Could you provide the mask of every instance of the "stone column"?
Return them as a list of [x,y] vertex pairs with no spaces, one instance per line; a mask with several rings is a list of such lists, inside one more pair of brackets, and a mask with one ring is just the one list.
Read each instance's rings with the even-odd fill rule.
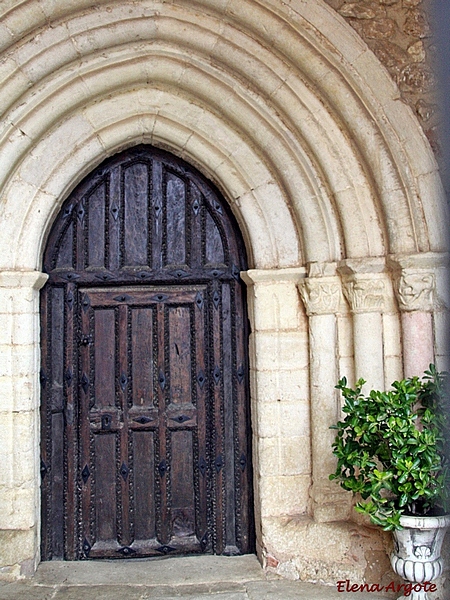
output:
[[[354,359],[356,380],[362,377],[366,380],[365,390],[373,389],[385,389],[391,382],[385,376],[385,334],[389,335],[389,328],[383,318],[384,314],[394,315],[396,311],[394,301],[391,281],[385,267],[384,259],[357,259],[344,261],[338,269],[342,277],[344,294],[348,302],[353,318]],[[390,343],[395,346],[397,341],[393,339]]]
[[348,519],[351,498],[334,483],[329,481],[329,475],[336,470],[336,460],[332,452],[332,445],[336,433],[329,427],[335,424],[340,417],[340,406],[335,386],[339,378],[338,353],[337,315],[342,308],[343,302],[340,279],[336,276],[322,276],[314,277],[310,267],[309,277],[299,282],[298,288],[306,309],[309,326],[309,356],[312,458],[312,475],[313,483],[311,492],[313,519],[318,522],[327,522]]
[[45,283],[47,275],[34,271],[0,272],[0,331],[2,340],[0,348],[2,359],[0,366],[0,428],[1,432],[0,457],[1,468],[0,475],[0,543],[2,547],[2,562],[0,566],[0,578],[7,579],[33,573],[39,559],[39,489],[40,485],[39,462],[39,383],[38,379],[39,365],[39,290]]
[[415,255],[404,257],[391,257],[390,264],[393,270],[397,300],[401,314],[404,374],[406,378],[415,375],[419,376],[428,368],[430,363],[436,362],[438,369],[448,369],[448,342],[447,338],[448,326],[448,254],[427,253],[422,255]]

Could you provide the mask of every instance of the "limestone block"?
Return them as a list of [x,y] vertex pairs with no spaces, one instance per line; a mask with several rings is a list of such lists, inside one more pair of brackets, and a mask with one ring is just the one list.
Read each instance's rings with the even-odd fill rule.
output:
[[449,219],[449,210],[444,199],[445,195],[441,181],[435,172],[422,175],[418,178],[419,190],[419,195],[427,200],[423,204],[423,209],[426,214],[426,221],[429,232],[430,240],[433,240],[431,250],[435,252],[448,252],[448,243],[447,239],[448,233],[448,229],[446,225]]
[[16,9],[8,12],[6,16],[2,17],[3,23],[11,33],[15,39],[19,38],[23,32],[40,25],[44,24],[45,20],[45,15],[42,10],[40,4],[33,3],[29,6],[28,2],[25,6],[16,7]]
[[247,230],[247,224],[243,221],[241,213],[238,209],[241,203],[239,199],[249,191],[249,187],[245,179],[245,174],[241,172],[238,163],[226,161],[217,166],[215,170],[215,178],[226,191],[225,198],[236,200],[230,205],[237,219],[247,247],[251,245],[248,243],[249,237]]
[[35,495],[35,490],[32,488],[12,488],[0,487],[0,504],[2,508],[0,515],[0,530],[28,529],[36,524]]
[[[5,528],[0,531],[0,546],[2,550],[0,560],[0,579],[12,579],[20,575],[20,563],[34,558],[35,554],[35,549],[37,541],[36,537],[36,527],[21,529]],[[17,569],[12,568],[17,565]]]
[[13,473],[13,463],[11,459],[12,455],[13,441],[13,429],[12,399],[12,378],[0,377],[0,429],[1,433],[0,456],[0,464],[2,464],[2,469],[0,472],[0,486],[11,485]]
[[309,436],[310,432],[310,412],[308,402],[280,402],[279,405],[280,432],[282,437],[293,437],[301,435]]
[[21,70],[29,77],[30,81],[37,82],[48,74],[54,72],[63,65],[72,61],[78,58],[76,50],[68,37],[67,27],[60,25],[60,26],[44,29],[18,47],[16,55],[17,59],[21,66]]
[[[20,171],[20,175],[23,180],[39,188],[44,180],[45,181],[61,158],[61,148],[72,148],[86,138],[89,138],[93,133],[92,127],[81,114],[76,114],[62,123],[34,148],[22,165]],[[46,110],[51,111],[52,107],[47,105]]]
[[11,422],[14,453],[10,460],[13,466],[13,482],[15,486],[22,486],[22,488],[28,488],[35,489],[35,479],[37,474],[36,457],[36,436],[37,416],[36,411],[29,411],[13,414]]
[[33,345],[36,340],[36,318],[34,314],[13,315],[12,321],[11,340],[13,344],[22,345]]
[[258,403],[273,402],[306,401],[309,395],[309,372],[307,368],[291,371],[280,370],[270,371],[251,371],[253,377],[256,377],[255,385],[258,392]]
[[[253,189],[259,186],[263,183],[267,183],[273,180],[273,176],[267,164],[263,162],[258,154],[242,139],[240,139],[240,143],[233,149],[232,154],[233,159],[239,166],[241,172],[246,174],[246,180]],[[228,144],[226,146],[228,149]]]
[[[155,119],[152,135],[153,135],[153,139],[162,141],[168,138],[177,148],[185,148],[188,141],[193,135],[192,130],[188,127],[175,122],[162,116],[158,115]],[[191,148],[193,144],[191,142],[190,147]],[[217,162],[221,162],[218,159]]]
[[[90,137],[75,147],[70,147],[59,157],[59,161],[55,163],[54,168],[49,179],[42,183],[42,187],[44,188],[52,207],[51,212],[59,210],[62,200],[82,179],[91,170],[99,164],[107,155],[105,148],[112,150],[107,146],[102,144],[100,140],[100,136],[95,135],[95,137]],[[84,166],[80,171],[80,165]]]
[[310,475],[295,475],[293,476],[285,476],[265,477],[261,478],[260,483],[261,514],[263,518],[267,516],[286,515],[296,515],[306,513],[308,507],[309,499]]
[[309,435],[300,435],[295,437],[282,437],[279,442],[280,448],[279,458],[280,470],[275,474],[290,475],[311,475],[311,444]]
[[14,37],[12,33],[6,26],[4,23],[0,23],[0,51],[10,46],[13,41]]
[[278,403],[265,403],[257,406],[257,413],[252,414],[256,420],[257,428],[255,432],[258,438],[273,437],[280,437],[280,407],[281,403],[277,402]]
[[[15,62],[11,59],[3,59],[0,63],[0,77],[2,93],[0,97],[0,109],[2,114],[5,114],[7,109],[11,106],[15,98],[22,96],[28,89],[30,85],[30,82],[27,76],[22,71],[18,70]],[[1,34],[1,26],[0,28],[0,36]]]
[[273,476],[279,476],[281,472],[281,456],[280,439],[277,437],[265,437],[260,439],[257,441],[258,449],[258,463],[257,468],[258,472],[262,477]]
[[306,367],[309,363],[308,344],[308,338],[306,332],[293,332],[257,332],[253,334],[255,343],[255,352],[256,350],[255,364],[258,370],[272,370],[280,368],[291,371]]
[[[131,116],[132,113],[137,114],[145,111],[144,107],[139,103],[144,99],[136,92],[130,91],[128,92],[115,94],[105,99],[89,105],[82,110],[85,117],[91,124],[94,130],[100,130],[111,124],[116,123],[124,118]],[[155,103],[159,106],[158,100],[162,100],[163,92],[156,93],[151,95],[153,102],[148,97],[147,101],[149,105],[146,112],[152,112],[152,109],[156,109]]]
[[[18,375],[19,370],[15,371],[12,401],[13,401],[13,410],[18,412],[34,410],[39,406],[39,395],[37,391],[37,358],[33,352],[33,359],[35,371],[27,375]],[[24,359],[28,362],[29,356]]]
[[267,282],[255,284],[253,289],[254,297],[254,308],[255,312],[254,329],[259,330],[297,330],[300,326],[303,331],[306,325],[305,319],[301,319],[299,312],[300,311],[299,300],[295,282],[281,282],[271,283]]
[[[361,235],[355,236],[355,231],[365,231],[371,238],[371,242],[378,249],[374,251],[381,254],[383,253],[382,246],[381,233],[374,224],[378,221],[373,209],[368,202],[364,202],[364,209],[362,209],[357,195],[354,188],[350,188],[345,190],[339,191],[335,194],[335,199],[340,212],[344,214],[350,210],[352,214],[352,219],[345,219],[342,223],[347,248],[350,256],[364,256],[369,254],[368,241],[366,235]],[[371,228],[366,225],[367,219],[371,221]],[[367,200],[368,189],[365,188],[364,193]]]
[[14,320],[13,315],[6,313],[0,313],[0,330],[1,340],[5,343],[11,343],[13,336],[13,322]]
[[[0,375],[0,411],[14,411],[14,397],[13,393],[14,385],[14,379],[9,375]],[[0,413],[1,416],[5,413]]]

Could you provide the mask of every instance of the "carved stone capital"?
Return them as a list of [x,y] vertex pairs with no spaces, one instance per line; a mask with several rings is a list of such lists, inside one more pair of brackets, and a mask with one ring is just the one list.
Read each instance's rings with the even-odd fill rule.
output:
[[427,312],[433,310],[435,302],[435,296],[436,282],[434,273],[420,270],[416,271],[409,269],[404,269],[396,279],[395,289],[400,310],[405,311],[420,311]]
[[323,314],[334,314],[340,311],[342,298],[340,281],[338,277],[324,277],[312,278],[311,277],[303,280],[297,285],[308,316]]
[[372,277],[361,275],[353,275],[348,277],[343,278],[343,291],[346,298],[353,313],[382,312],[386,312],[391,308],[391,304],[389,296],[389,288],[384,278],[378,277]]

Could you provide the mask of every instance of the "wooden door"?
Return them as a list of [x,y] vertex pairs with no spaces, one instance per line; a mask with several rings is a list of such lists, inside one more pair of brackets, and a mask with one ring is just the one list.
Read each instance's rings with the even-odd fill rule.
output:
[[238,272],[246,267],[244,247],[233,218],[217,191],[196,171],[171,155],[142,145],[106,161],[77,188],[66,202],[49,236],[43,267],[50,276],[41,296],[42,384],[42,556],[44,560],[150,556],[163,554],[196,553],[240,554],[253,551],[252,493],[247,370],[247,324],[243,288]]

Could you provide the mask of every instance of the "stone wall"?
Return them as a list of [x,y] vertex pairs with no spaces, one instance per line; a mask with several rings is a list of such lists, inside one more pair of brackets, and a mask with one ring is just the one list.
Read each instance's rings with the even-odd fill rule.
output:
[[387,69],[399,88],[401,97],[415,112],[435,153],[440,155],[440,146],[438,137],[439,119],[437,101],[435,55],[436,51],[430,25],[430,17],[431,7],[430,0],[326,0],[359,34]]

